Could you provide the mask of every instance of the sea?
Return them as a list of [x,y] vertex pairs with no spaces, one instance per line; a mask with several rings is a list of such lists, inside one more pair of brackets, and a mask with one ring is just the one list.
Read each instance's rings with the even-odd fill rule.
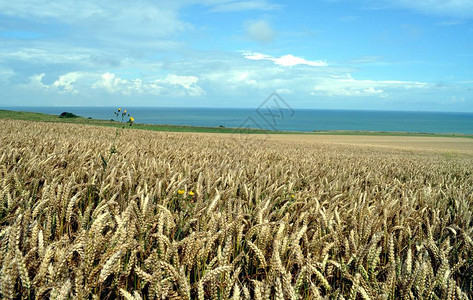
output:
[[[269,107],[251,108],[186,108],[152,107],[128,107],[128,112],[132,114],[136,123],[180,125],[213,127],[256,128],[283,131],[303,131],[301,132],[344,130],[361,131],[404,132],[427,133],[448,133],[473,134],[473,113],[459,112],[430,112],[396,111],[342,110],[314,109],[295,109],[284,107]],[[23,106],[21,107],[3,107],[10,110],[36,112],[59,115],[63,112],[70,112],[80,116],[106,120],[114,119],[117,107],[73,106],[62,107],[58,106],[31,107]]]

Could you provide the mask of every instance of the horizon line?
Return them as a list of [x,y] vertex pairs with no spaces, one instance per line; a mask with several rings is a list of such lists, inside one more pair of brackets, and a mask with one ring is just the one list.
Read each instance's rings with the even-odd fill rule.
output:
[[[44,107],[42,108],[51,107],[55,107],[59,108],[64,107],[73,107],[112,108],[118,107],[137,108],[158,108],[183,109],[243,109],[245,110],[258,109],[258,107],[216,107],[218,106],[210,107],[188,106],[130,106],[122,105],[124,106],[98,105],[14,105],[4,106],[0,105],[0,109],[17,108],[27,108]],[[429,110],[412,110],[380,109],[367,109],[345,108],[309,108],[291,107],[291,109],[298,110],[324,110],[331,111],[335,110],[340,111],[367,111],[378,112],[382,111],[385,112],[400,112],[423,113],[448,113],[469,114],[473,114],[473,110],[471,111],[451,111]]]

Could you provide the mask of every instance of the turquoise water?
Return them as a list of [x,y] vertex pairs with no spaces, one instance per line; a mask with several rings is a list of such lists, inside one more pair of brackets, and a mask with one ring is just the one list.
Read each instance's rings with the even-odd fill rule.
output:
[[[133,115],[136,123],[163,124],[201,126],[249,127],[278,130],[293,131],[338,130],[387,131],[397,131],[431,133],[454,133],[473,134],[473,113],[416,112],[394,111],[329,110],[307,109],[268,108],[259,110],[255,109],[201,108],[168,108],[146,107],[128,107],[129,112]],[[4,109],[38,112],[58,115],[65,111],[74,113],[81,116],[107,120],[113,118],[116,108],[108,107],[55,107],[5,107]]]

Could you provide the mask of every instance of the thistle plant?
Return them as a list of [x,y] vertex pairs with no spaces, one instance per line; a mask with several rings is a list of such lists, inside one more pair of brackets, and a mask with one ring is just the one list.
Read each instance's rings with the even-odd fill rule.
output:
[[[115,116],[115,121],[119,122],[121,124],[120,126],[116,128],[115,135],[113,139],[107,159],[100,155],[102,160],[103,167],[104,173],[106,169],[109,161],[112,155],[118,152],[117,147],[117,142],[118,138],[121,134],[125,128],[126,125],[132,126],[134,122],[134,117],[129,114],[126,109],[122,110],[123,109],[119,108],[114,112]],[[128,120],[125,119],[128,117]]]
[[[110,154],[113,154],[117,152],[116,142],[119,136],[125,128],[126,125],[132,126],[134,122],[134,118],[128,113],[126,109],[122,111],[122,110],[123,109],[119,108],[118,109],[115,113],[114,111],[115,116],[115,120],[120,122],[121,126],[116,128],[115,135],[112,145],[110,149]],[[127,116],[128,117],[129,117],[128,121],[125,121]]]

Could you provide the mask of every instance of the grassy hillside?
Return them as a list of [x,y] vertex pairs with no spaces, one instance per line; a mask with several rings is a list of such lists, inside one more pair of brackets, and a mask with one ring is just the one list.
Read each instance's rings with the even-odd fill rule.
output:
[[[101,126],[116,127],[121,127],[120,123],[115,121],[92,119],[82,117],[74,118],[59,118],[59,116],[39,113],[11,111],[7,110],[0,110],[0,119],[24,120],[33,121],[51,122],[70,123],[84,124]],[[180,126],[176,125],[160,125],[142,124],[138,122],[133,125],[133,129],[140,129],[156,131],[183,132],[197,132],[228,133],[232,133],[237,130],[234,128],[208,127]],[[253,129],[248,133],[268,133],[271,131]],[[112,112],[110,117],[113,117]]]

